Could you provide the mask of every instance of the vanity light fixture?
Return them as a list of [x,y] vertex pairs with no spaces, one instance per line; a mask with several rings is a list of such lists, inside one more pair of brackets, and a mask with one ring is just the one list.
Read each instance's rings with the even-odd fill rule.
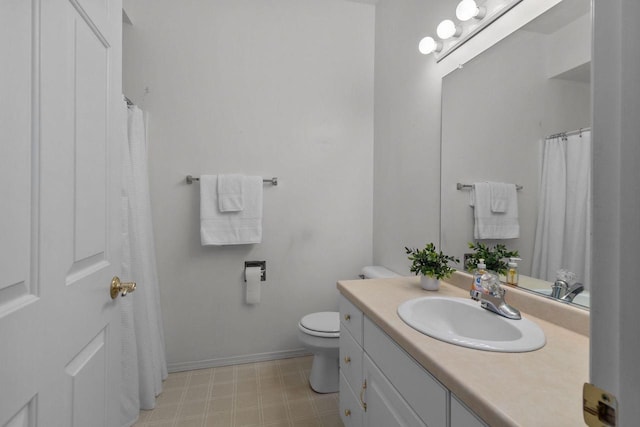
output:
[[483,18],[486,14],[486,8],[478,6],[475,0],[461,0],[456,9],[456,16],[460,21],[464,22],[474,18],[479,20]]
[[462,33],[462,28],[454,23],[452,20],[446,20],[442,21],[437,27],[436,32],[439,38],[443,40],[446,40],[453,37],[459,37]]
[[437,63],[442,60],[458,48],[467,42],[506,13],[524,0],[456,0],[457,4],[456,11],[456,21],[448,19],[441,22],[437,27],[437,35],[439,39],[435,40],[431,37],[425,37],[419,43],[419,51],[424,54],[433,53]]
[[440,52],[443,46],[441,41],[436,41],[433,37],[427,36],[422,39],[419,43],[418,49],[422,54],[427,55],[434,52]]

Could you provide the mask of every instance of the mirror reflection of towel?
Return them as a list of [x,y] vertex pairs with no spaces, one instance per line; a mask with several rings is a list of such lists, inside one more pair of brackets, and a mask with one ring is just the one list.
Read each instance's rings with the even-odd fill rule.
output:
[[516,188],[515,184],[506,184],[509,186],[508,193],[510,194],[506,199],[506,208],[504,212],[496,212],[492,211],[491,195],[491,184],[487,182],[480,182],[475,183],[471,191],[471,201],[470,205],[474,207],[474,239],[510,239],[519,237],[518,206]]

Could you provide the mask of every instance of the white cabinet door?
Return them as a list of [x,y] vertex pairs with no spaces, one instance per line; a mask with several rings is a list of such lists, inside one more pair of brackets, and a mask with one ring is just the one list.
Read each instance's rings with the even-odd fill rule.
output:
[[120,265],[120,207],[119,139],[123,134],[121,92],[121,0],[3,0],[0,4],[0,51],[3,63],[0,73],[0,302],[0,426],[116,426],[118,412],[120,328],[117,319],[117,303],[109,296],[109,286]]
[[395,388],[426,424],[432,427],[447,427],[447,412],[449,391],[411,357],[393,340],[367,317],[364,318],[364,348],[367,355],[375,362],[378,367],[393,384]]
[[477,416],[462,403],[458,400],[456,396],[451,393],[451,402],[450,423],[451,427],[488,427]]
[[363,349],[358,344],[348,331],[343,329],[340,334],[340,347],[339,351],[340,361],[340,372],[355,391],[362,383],[362,367]]
[[365,353],[363,366],[364,368],[364,377],[366,381],[366,387],[364,395],[364,400],[366,407],[364,414],[364,426],[373,427],[424,427],[425,425],[390,383]]
[[[352,388],[350,384],[341,372],[340,377],[339,404],[340,414],[344,427],[362,427],[363,409],[360,403],[359,396]],[[358,393],[362,390],[358,388]]]

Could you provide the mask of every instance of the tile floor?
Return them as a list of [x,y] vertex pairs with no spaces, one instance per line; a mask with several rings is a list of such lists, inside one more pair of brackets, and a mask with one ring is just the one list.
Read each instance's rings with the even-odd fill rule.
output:
[[308,378],[312,358],[311,356],[248,364],[198,370],[170,374],[163,386],[163,393],[158,397],[156,409],[142,412],[134,427],[326,427],[343,427],[338,411],[338,394],[317,394],[308,387]]

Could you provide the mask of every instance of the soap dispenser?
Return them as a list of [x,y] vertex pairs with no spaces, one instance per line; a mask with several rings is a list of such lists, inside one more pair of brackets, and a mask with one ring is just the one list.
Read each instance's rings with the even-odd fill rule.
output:
[[479,299],[479,295],[486,292],[482,284],[482,277],[486,272],[486,265],[484,259],[479,259],[476,270],[474,272],[473,281],[470,292],[472,299],[477,300]]
[[519,277],[518,266],[516,261],[520,261],[522,259],[514,257],[509,258],[508,267],[506,275],[506,285],[516,286],[518,285]]

